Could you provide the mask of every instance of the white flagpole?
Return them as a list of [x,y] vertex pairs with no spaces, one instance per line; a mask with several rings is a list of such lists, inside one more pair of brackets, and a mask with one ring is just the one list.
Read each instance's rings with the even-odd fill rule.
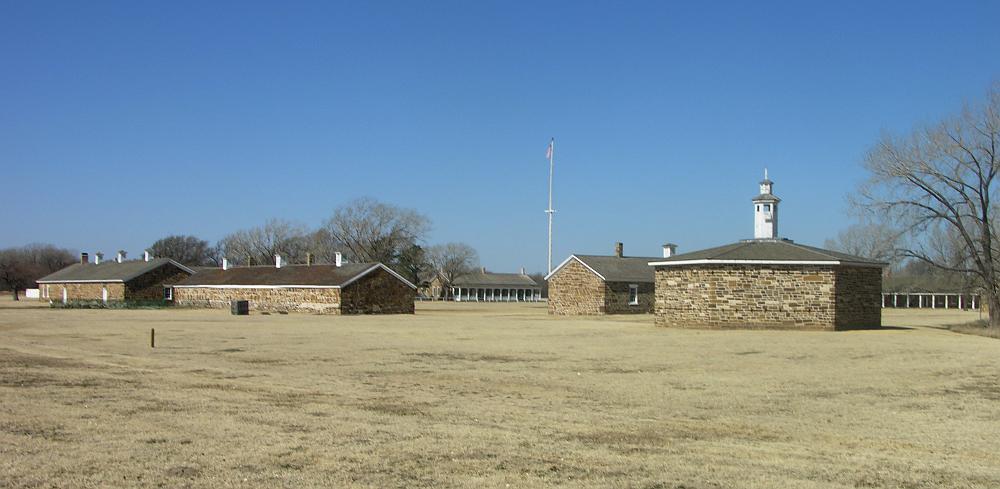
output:
[[548,215],[548,273],[552,273],[552,227],[554,211],[552,207],[552,194],[553,182],[554,160],[554,138],[550,139],[549,156],[550,167],[549,182],[549,186],[548,209],[545,211]]

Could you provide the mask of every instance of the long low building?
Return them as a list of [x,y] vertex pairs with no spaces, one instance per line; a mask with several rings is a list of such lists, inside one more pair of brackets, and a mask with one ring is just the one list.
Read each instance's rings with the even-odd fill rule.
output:
[[229,308],[232,301],[249,300],[250,311],[275,312],[304,312],[324,314],[408,314],[414,313],[415,286],[397,273],[380,263],[351,263],[315,265],[282,265],[278,257],[274,266],[228,267],[205,269],[174,285],[172,289],[173,300],[177,306],[194,307]]
[[541,288],[535,280],[525,274],[523,269],[518,273],[499,273],[489,272],[482,267],[479,271],[459,277],[452,284],[452,296],[454,301],[493,302],[535,302],[541,300]]
[[[549,285],[548,304],[548,314],[559,315],[639,314],[652,312],[654,303],[654,269],[647,264],[657,257],[631,257],[623,255],[623,243],[619,242],[615,248],[615,256],[573,254],[546,276]],[[664,256],[669,257],[676,249],[676,245],[668,244],[664,246]]]
[[146,252],[142,260],[125,260],[125,252],[120,252],[114,260],[104,261],[100,253],[95,254],[94,261],[90,262],[88,253],[81,253],[81,261],[37,280],[39,287],[39,300],[56,302],[91,301],[115,302],[164,299],[165,287],[171,284],[184,279],[195,272],[191,269],[168,258],[153,258]]

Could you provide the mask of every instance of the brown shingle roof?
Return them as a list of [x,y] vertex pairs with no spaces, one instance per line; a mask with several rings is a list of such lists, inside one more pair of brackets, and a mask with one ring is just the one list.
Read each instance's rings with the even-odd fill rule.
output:
[[148,261],[140,260],[131,260],[120,263],[110,260],[99,264],[87,263],[76,263],[39,279],[36,283],[89,282],[126,282],[158,268],[162,266],[174,266],[189,273],[194,273],[193,270],[168,258],[155,258]]
[[603,277],[605,281],[612,282],[654,283],[654,269],[647,264],[658,258],[654,257],[633,257],[627,256],[623,257],[600,255],[572,255]]
[[465,287],[480,287],[484,288],[495,287],[537,287],[538,285],[530,276],[513,273],[499,273],[478,271],[455,279],[453,285]]
[[865,266],[885,266],[885,263],[849,254],[798,244],[786,239],[753,239],[707,249],[675,255],[671,257],[650,260],[651,263],[669,265],[674,262],[705,261],[709,262],[714,261],[726,262],[739,261],[838,262],[842,264]]
[[227,270],[215,268],[200,271],[175,285],[182,287],[205,286],[291,286],[340,287],[378,268],[382,268],[413,288],[412,284],[380,263],[346,263],[339,267],[327,264],[315,265],[287,265],[280,268],[268,266],[234,267]]

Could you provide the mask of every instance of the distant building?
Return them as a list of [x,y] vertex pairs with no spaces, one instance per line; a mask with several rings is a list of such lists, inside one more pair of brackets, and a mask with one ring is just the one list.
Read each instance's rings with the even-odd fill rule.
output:
[[97,253],[92,264],[87,253],[81,253],[81,261],[37,280],[40,300],[68,302],[73,301],[117,301],[165,299],[166,287],[187,277],[194,273],[192,269],[167,258],[152,258],[147,251],[142,260],[125,260],[124,252],[120,252],[114,260],[104,261],[102,253]]
[[755,238],[715,248],[675,255],[649,262],[655,269],[655,321],[657,325],[675,327],[800,329],[836,330],[879,327],[881,323],[881,295],[883,263],[852,255],[803,245],[778,237],[778,198],[772,194],[772,182],[766,177],[760,184],[760,195],[754,198]]
[[541,300],[541,288],[537,282],[524,273],[523,269],[518,273],[499,273],[489,272],[483,267],[479,271],[456,278],[452,284],[451,295],[455,301],[502,302],[535,302]]
[[444,276],[439,272],[424,272],[419,275],[419,281],[417,291],[418,297],[424,300],[451,300],[451,288],[447,286],[447,282]]
[[[548,303],[549,315],[584,315],[652,313],[654,301],[654,270],[647,264],[658,257],[631,257],[623,255],[623,244],[618,242],[613,256],[575,254],[566,259],[546,277],[549,286]],[[676,245],[668,244],[664,246],[664,256],[670,256],[676,249]]]
[[278,255],[274,266],[229,267],[225,260],[222,268],[204,269],[173,286],[173,297],[177,306],[220,308],[228,308],[233,300],[249,300],[250,311],[283,312],[303,312],[327,314],[410,314],[414,313],[415,285],[381,263],[341,263],[338,255],[336,264],[320,265],[283,265]]

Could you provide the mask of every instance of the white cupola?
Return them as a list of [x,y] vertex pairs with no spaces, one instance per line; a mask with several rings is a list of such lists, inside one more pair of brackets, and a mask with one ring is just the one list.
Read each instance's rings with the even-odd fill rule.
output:
[[773,182],[767,177],[767,171],[765,168],[764,173],[764,178],[760,183],[760,194],[753,199],[754,209],[754,227],[755,231],[754,236],[755,239],[778,239],[778,204],[781,200],[772,193]]

